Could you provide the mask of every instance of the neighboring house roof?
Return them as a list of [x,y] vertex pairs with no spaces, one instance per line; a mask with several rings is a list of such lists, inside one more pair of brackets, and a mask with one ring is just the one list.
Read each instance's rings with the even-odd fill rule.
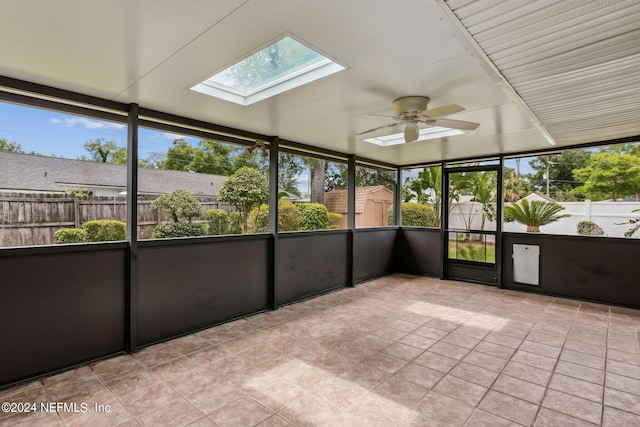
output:
[[523,198],[523,199],[527,199],[529,201],[534,201],[534,200],[550,202],[556,202],[556,200],[550,197],[543,194],[537,193],[532,193]]
[[[363,187],[356,187],[356,194],[355,213],[363,213],[365,206],[367,200],[393,200],[393,192],[384,186],[367,186]],[[325,204],[329,211],[339,213],[347,213],[347,190],[337,190],[325,193]]]
[[[67,189],[111,188],[125,191],[127,183],[126,166],[114,164],[14,153],[0,152],[0,190],[38,192],[61,192]],[[218,194],[222,184],[228,177],[223,176],[170,170],[139,168],[138,173],[139,194],[161,194],[178,189],[184,189],[200,196],[214,196]]]

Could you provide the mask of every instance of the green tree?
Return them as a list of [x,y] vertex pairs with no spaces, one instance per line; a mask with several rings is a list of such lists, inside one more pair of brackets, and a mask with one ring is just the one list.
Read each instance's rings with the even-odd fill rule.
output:
[[25,153],[25,152],[22,148],[22,144],[15,142],[10,142],[5,139],[0,137],[0,152]]
[[127,148],[118,146],[114,141],[105,141],[104,138],[99,138],[92,141],[88,141],[84,143],[84,149],[89,153],[89,157],[83,155],[78,158],[81,160],[103,163],[111,163],[125,165],[127,162]]
[[512,204],[504,207],[504,217],[507,222],[511,222],[515,221],[527,226],[527,232],[540,232],[540,226],[546,225],[553,222],[557,221],[562,218],[569,217],[569,214],[558,214],[565,208],[556,203],[536,200],[530,202],[526,199],[522,199],[519,203],[510,203]]
[[479,203],[482,205],[481,218],[481,230],[484,230],[486,220],[493,221],[496,215],[496,211],[493,203],[496,202],[497,190],[497,172],[485,171],[481,171],[479,172],[471,172],[471,192],[473,197],[470,201]]
[[584,182],[583,186],[575,188],[572,193],[580,196],[584,196],[592,200],[602,200],[606,199],[615,200],[629,196],[637,197],[640,192],[640,156],[628,153],[604,151],[592,155],[585,167],[574,171],[574,175],[578,181]]
[[[528,163],[535,171],[531,177],[531,182],[535,190],[542,192],[556,198],[557,191],[568,192],[582,184],[573,174],[573,170],[584,168],[592,154],[589,150],[573,150],[571,151],[565,151],[559,154],[536,157]],[[549,193],[547,194],[547,181],[549,185]]]
[[167,213],[172,218],[173,222],[190,222],[195,218],[203,215],[204,213],[199,200],[190,192],[186,190],[175,190],[158,197],[151,205],[151,209],[155,210],[159,209]]
[[297,187],[299,174],[304,170],[304,166],[299,157],[288,153],[280,153],[278,161],[278,179],[279,191],[284,191],[295,195],[299,197],[301,196],[299,189]]
[[[395,186],[395,172],[391,171],[362,167],[356,167],[356,187],[369,186],[376,186],[381,185],[393,190]],[[326,171],[325,191],[330,191],[347,188],[348,176],[348,168],[346,164],[339,163],[333,164]]]
[[242,228],[243,232],[247,232],[247,227],[248,215],[251,210],[267,202],[269,196],[268,183],[265,177],[258,171],[249,167],[243,167],[234,173],[223,183],[218,196],[219,200],[232,205],[236,207],[242,216]]
[[503,182],[504,192],[504,201],[509,202],[515,202],[525,197],[529,194],[533,192],[533,186],[531,183],[529,174],[517,174],[515,169],[505,167],[504,170]]
[[230,155],[233,149],[228,145],[217,141],[207,140],[200,140],[197,146],[190,145],[185,139],[180,138],[173,141],[173,146],[168,150],[165,158],[159,167],[163,169],[178,170],[227,176],[232,174],[234,171],[233,165],[230,159]]

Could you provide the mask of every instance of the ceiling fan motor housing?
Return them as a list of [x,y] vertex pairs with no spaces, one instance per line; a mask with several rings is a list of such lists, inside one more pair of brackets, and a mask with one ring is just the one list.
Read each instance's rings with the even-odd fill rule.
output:
[[405,117],[415,117],[421,112],[427,109],[427,106],[430,100],[428,97],[416,96],[409,96],[396,99],[393,103],[394,110],[398,116]]

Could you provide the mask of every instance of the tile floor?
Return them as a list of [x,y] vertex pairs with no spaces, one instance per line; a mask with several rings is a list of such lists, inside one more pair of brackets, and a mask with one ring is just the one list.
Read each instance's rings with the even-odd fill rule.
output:
[[[396,275],[203,331],[144,349],[137,354],[120,356],[0,392],[0,402],[63,402],[58,413],[0,414],[1,426],[255,426],[593,426],[640,426],[640,311],[497,289],[484,286],[402,275]],[[79,412],[71,412],[73,402]]]

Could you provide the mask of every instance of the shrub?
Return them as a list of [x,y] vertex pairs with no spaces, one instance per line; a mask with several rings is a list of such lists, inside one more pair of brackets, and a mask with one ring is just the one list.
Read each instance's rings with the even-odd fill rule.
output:
[[[412,203],[402,203],[401,207],[402,225],[406,226],[429,227],[436,227],[437,219],[434,209],[427,205]],[[393,225],[393,206],[391,206],[388,211],[388,225]]]
[[170,223],[161,223],[154,227],[151,235],[152,239],[163,238],[192,237],[203,236],[207,235],[205,224],[189,222],[172,222]]
[[604,235],[604,230],[600,226],[593,222],[588,220],[584,220],[577,223],[577,232],[579,235],[594,236],[600,236]]
[[[278,231],[283,232],[300,230],[300,227],[302,216],[299,210],[292,202],[282,200],[278,202]],[[250,215],[250,220],[253,232],[268,232],[269,230],[268,224],[269,210],[268,205],[261,205],[258,209],[254,209]]]
[[282,232],[289,231],[293,231],[300,230],[302,216],[300,212],[296,206],[292,202],[286,201],[280,201],[278,205],[278,231]]
[[217,209],[213,210],[206,210],[206,217],[208,228],[208,234],[213,235],[220,235],[229,234],[230,227],[230,223],[229,214],[225,211],[221,209]]
[[333,228],[339,228],[338,221],[342,218],[343,214],[333,212],[329,212],[328,214],[330,225],[328,228],[332,229]]
[[124,222],[115,220],[94,220],[86,222],[83,226],[86,235],[86,242],[99,242],[123,240],[126,240],[126,225]]
[[235,211],[230,213],[229,218],[229,230],[230,234],[242,234],[243,214],[240,212]]
[[245,166],[238,170],[226,180],[224,181],[218,194],[218,200],[235,206],[242,215],[240,218],[244,221],[241,222],[242,229],[246,231],[248,227],[249,214],[253,209],[257,208],[263,203],[268,202],[269,192],[267,179],[258,170]]
[[330,226],[329,213],[325,205],[317,203],[297,203],[295,205],[300,212],[301,216],[300,227],[301,230],[321,230],[326,229]]
[[525,198],[518,203],[514,203],[504,206],[504,218],[506,222],[511,222],[515,221],[527,226],[526,232],[540,232],[540,227],[570,216],[570,214],[558,214],[565,208],[558,204],[553,202],[534,200],[530,202]]
[[84,229],[78,228],[69,228],[57,230],[54,234],[55,243],[60,244],[81,243],[86,241],[86,233]]
[[153,201],[150,207],[154,210],[160,209],[168,213],[174,222],[179,222],[185,220],[190,222],[195,218],[203,215],[203,210],[199,200],[190,192],[186,190],[176,190],[171,192],[164,194]]
[[250,223],[251,232],[256,233],[264,233],[269,231],[268,221],[269,219],[269,212],[268,205],[261,205],[260,207],[253,210],[250,214],[249,225]]

